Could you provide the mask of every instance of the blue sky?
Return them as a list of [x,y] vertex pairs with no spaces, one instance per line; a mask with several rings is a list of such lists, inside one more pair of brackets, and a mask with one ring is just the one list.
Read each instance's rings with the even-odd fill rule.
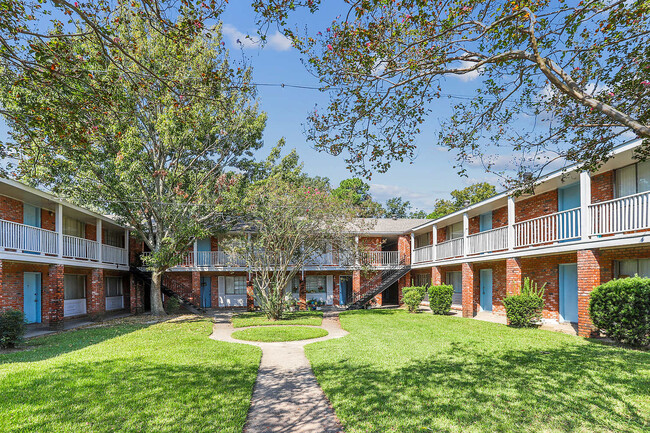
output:
[[[452,101],[443,99],[436,103],[422,134],[417,139],[417,156],[412,163],[395,163],[386,174],[375,174],[370,182],[372,195],[381,202],[391,197],[400,196],[411,202],[414,208],[431,210],[436,199],[448,197],[450,191],[484,180],[497,184],[499,180],[493,175],[486,174],[482,167],[470,167],[467,177],[460,177],[453,167],[454,155],[437,145],[437,133],[438,119],[449,115]],[[265,156],[273,145],[282,137],[286,138],[288,150],[295,148],[304,162],[306,173],[329,177],[333,186],[337,186],[340,181],[352,176],[347,169],[343,156],[336,157],[314,150],[303,133],[303,126],[308,114],[315,104],[326,105],[328,96],[315,90],[269,87],[259,87],[258,95],[261,109],[268,114],[267,126],[264,136],[265,146],[259,153],[260,157]],[[318,86],[318,79],[310,74],[301,62],[301,56],[274,28],[269,31],[269,43],[261,49],[255,42],[244,38],[247,34],[254,37],[256,33],[255,16],[247,1],[231,2],[223,16],[224,38],[232,57],[246,56],[251,61],[255,81],[259,83],[281,83]],[[328,0],[327,6],[316,15],[302,13],[295,18],[301,27],[306,27],[310,34],[326,28],[331,20],[345,11],[337,0]],[[475,77],[449,78],[445,86],[445,93],[472,96]],[[243,43],[237,45],[237,38]]]

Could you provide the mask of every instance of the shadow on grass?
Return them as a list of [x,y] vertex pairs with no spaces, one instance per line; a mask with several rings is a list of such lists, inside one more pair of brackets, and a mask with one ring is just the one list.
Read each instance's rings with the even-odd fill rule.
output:
[[115,325],[78,329],[64,332],[58,334],[35,337],[27,341],[21,348],[26,350],[23,350],[4,354],[0,354],[0,365],[21,362],[33,362],[40,361],[85,348],[86,347],[145,328],[149,325],[143,324],[122,324]]
[[473,431],[629,432],[647,431],[650,424],[650,354],[636,351],[622,351],[597,343],[536,350],[507,349],[497,353],[478,347],[473,343],[451,342],[451,348],[428,358],[415,360],[403,365],[392,365],[357,362],[354,358],[312,362],[316,376],[339,416],[351,431],[377,432],[392,431],[433,431],[446,432]]
[[249,405],[249,400],[257,370],[255,362],[242,365],[210,365],[210,361],[201,363],[153,362],[147,359],[116,358],[100,362],[75,362],[31,374],[20,372],[12,374],[10,383],[0,384],[0,414],[0,431],[43,432],[47,431],[196,432],[210,431],[241,432]]

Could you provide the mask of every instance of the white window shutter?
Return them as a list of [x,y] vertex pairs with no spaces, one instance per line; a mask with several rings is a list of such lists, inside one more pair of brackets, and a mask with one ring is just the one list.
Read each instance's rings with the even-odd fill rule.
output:
[[326,300],[326,304],[328,305],[332,305],[333,303],[333,291],[334,279],[333,275],[327,275],[327,285]]
[[226,306],[225,297],[225,277],[221,276],[218,276],[218,284],[217,288],[218,292],[218,302],[219,302],[218,306],[221,307]]

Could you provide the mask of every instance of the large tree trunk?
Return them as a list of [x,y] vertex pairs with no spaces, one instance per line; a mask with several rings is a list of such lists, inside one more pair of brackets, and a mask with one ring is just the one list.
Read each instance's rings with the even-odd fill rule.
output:
[[166,316],[162,300],[161,292],[162,282],[162,277],[164,273],[164,270],[156,269],[152,273],[152,281],[150,297],[151,303],[151,314],[155,316]]

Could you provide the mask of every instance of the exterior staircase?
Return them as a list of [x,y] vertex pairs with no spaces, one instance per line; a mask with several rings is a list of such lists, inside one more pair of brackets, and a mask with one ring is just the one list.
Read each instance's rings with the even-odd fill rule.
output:
[[[163,277],[161,287],[161,292],[166,296],[176,298],[180,303],[183,306],[191,312],[195,314],[202,314],[206,312],[206,310],[180,294],[179,293],[191,292],[191,289],[185,285],[169,278],[165,274]],[[137,282],[149,287],[150,289],[152,284],[151,273],[143,270],[135,266],[130,266],[130,271]]]
[[376,296],[382,293],[410,271],[411,267],[402,261],[377,273],[374,277],[369,280],[361,287],[359,292],[354,294],[352,301],[348,304],[347,309],[349,310],[362,309]]

